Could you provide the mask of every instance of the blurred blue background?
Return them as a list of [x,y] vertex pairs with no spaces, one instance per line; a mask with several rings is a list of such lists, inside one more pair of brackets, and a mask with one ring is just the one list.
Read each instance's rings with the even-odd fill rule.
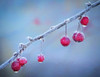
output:
[[[11,68],[11,64],[2,70],[0,70],[0,77],[100,77],[100,6],[97,6],[89,11],[89,12],[85,14],[89,16],[90,21],[87,27],[83,29],[84,35],[85,33],[85,38],[84,42],[79,43],[75,43],[72,39],[72,35],[74,31],[76,31],[78,24],[78,20],[73,21],[73,22],[68,24],[68,36],[69,36],[71,40],[71,44],[67,47],[63,47],[60,43],[60,39],[64,34],[64,27],[50,34],[46,37],[43,39],[45,40],[43,44],[43,53],[45,56],[45,61],[42,63],[38,63],[37,60],[37,55],[40,54],[40,45],[41,41],[37,41],[27,48],[22,55],[28,59],[28,63],[17,73],[14,73]],[[7,60],[12,56],[15,51],[18,51],[18,47],[19,43],[24,43],[28,42],[27,38],[25,37],[29,36],[34,37],[40,34],[41,34],[47,30],[51,27],[76,14],[85,8],[85,2],[86,4],[89,0],[41,0],[0,0],[0,64],[1,64]],[[98,0],[96,0],[91,0],[89,1],[94,2]]]

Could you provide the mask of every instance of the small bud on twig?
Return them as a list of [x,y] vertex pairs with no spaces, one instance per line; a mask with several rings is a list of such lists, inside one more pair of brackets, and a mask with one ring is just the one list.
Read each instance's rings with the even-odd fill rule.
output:
[[21,43],[19,45],[19,49],[20,49],[24,50],[27,46],[25,44]]
[[50,29],[54,29],[55,27],[56,26],[51,26]]
[[32,37],[28,36],[27,38],[31,41],[33,41]]
[[86,6],[91,6],[91,2],[90,1],[87,3],[86,4],[85,2]]
[[14,52],[13,55],[16,56],[18,55],[18,52]]

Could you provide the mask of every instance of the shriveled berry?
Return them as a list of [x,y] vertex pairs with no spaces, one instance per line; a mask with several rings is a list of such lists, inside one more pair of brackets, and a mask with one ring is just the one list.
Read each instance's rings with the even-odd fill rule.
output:
[[25,57],[21,57],[20,59],[19,57],[19,62],[21,66],[25,65],[27,63],[27,59]]
[[83,33],[81,32],[75,32],[72,37],[75,42],[82,42],[84,39],[85,38]]
[[41,55],[38,55],[37,59],[39,63],[43,62],[45,58],[43,54],[39,54]]
[[18,61],[14,61],[11,65],[12,70],[15,71],[19,71],[21,67],[21,66]]
[[70,43],[70,39],[66,36],[65,36],[61,38],[60,43],[64,46],[68,46]]
[[87,17],[83,17],[80,22],[82,25],[86,26],[88,24],[89,20],[89,18]]

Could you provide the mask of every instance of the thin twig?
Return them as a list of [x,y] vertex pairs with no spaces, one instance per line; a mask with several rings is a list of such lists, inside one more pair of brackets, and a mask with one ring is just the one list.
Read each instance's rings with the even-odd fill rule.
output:
[[67,24],[73,21],[81,16],[90,10],[90,9],[95,7],[99,5],[100,4],[100,0],[98,0],[98,1],[90,5],[85,9],[79,13],[65,20],[57,25],[52,27],[52,28],[40,35],[34,38],[29,38],[29,42],[25,44],[20,44],[20,48],[18,52],[17,52],[8,60],[2,64],[0,66],[0,70],[4,68],[14,60],[20,55],[23,51],[35,41],[40,40],[40,39],[45,37],[49,34],[60,28],[65,25],[66,25],[67,22]]

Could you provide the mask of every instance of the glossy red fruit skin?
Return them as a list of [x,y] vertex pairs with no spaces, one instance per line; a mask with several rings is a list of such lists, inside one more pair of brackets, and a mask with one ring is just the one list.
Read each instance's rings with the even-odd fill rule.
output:
[[21,67],[21,66],[18,61],[14,61],[11,65],[12,70],[15,71],[19,71]]
[[40,54],[40,56],[39,54],[37,58],[38,62],[40,62],[40,63],[44,61],[45,58],[43,54]]
[[75,42],[82,42],[84,39],[85,38],[83,33],[81,32],[75,32],[72,37]]
[[27,63],[27,59],[24,57],[22,57],[18,59],[21,66],[25,65]]
[[89,18],[87,17],[83,17],[80,22],[81,24],[86,26],[88,24],[89,20]]
[[70,39],[66,36],[65,36],[61,38],[60,42],[62,45],[63,46],[68,46],[70,43]]

